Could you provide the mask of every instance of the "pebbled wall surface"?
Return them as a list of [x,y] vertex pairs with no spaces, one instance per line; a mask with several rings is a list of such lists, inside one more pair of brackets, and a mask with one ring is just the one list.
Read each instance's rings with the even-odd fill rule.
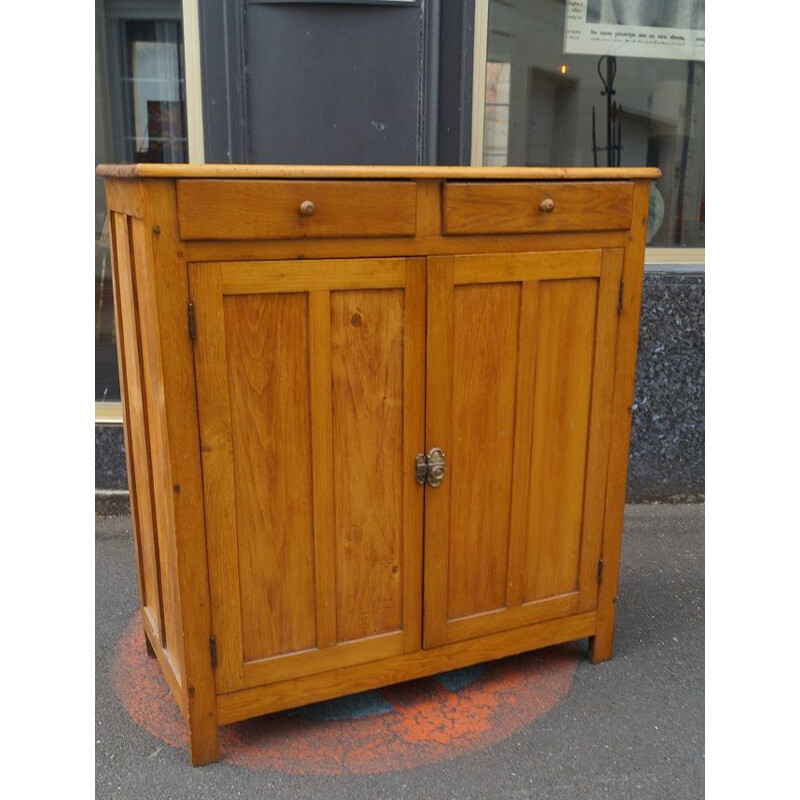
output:
[[704,499],[704,385],[705,381],[704,318],[704,274],[647,273],[644,282],[642,308],[627,493],[628,502],[691,502]]

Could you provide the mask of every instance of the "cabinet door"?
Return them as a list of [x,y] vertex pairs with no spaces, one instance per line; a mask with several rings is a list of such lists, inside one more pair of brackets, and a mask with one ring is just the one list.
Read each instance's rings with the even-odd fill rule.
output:
[[218,659],[217,689],[226,692],[420,649],[423,491],[414,483],[414,457],[424,442],[425,274],[424,259],[387,259],[204,263],[190,265],[190,289],[196,323],[195,352],[213,626]]
[[623,251],[615,249],[435,257],[428,260],[428,307],[426,448],[442,448],[448,465],[442,485],[426,488],[424,642],[427,648],[596,608],[618,307]]

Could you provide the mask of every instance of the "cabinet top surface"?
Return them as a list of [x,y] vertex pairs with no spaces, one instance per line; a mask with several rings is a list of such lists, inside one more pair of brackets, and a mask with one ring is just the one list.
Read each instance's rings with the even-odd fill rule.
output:
[[254,178],[405,179],[504,180],[604,180],[656,179],[662,174],[658,168],[642,167],[631,168],[547,167],[386,166],[340,165],[243,165],[221,164],[142,164],[98,165],[95,174],[109,178],[159,178],[166,179],[189,178]]

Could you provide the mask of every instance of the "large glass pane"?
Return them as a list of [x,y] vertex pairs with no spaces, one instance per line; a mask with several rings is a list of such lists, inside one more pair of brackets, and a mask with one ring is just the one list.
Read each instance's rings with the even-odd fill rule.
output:
[[484,126],[483,163],[487,165],[570,166],[658,166],[664,175],[653,185],[648,242],[651,246],[704,247],[704,125],[705,121],[704,0],[490,0]]
[[[186,128],[185,89],[180,0],[121,2],[117,0],[96,0],[96,163],[184,162],[188,159]],[[116,354],[108,227],[102,179],[96,180],[95,223],[95,305],[96,401],[119,401],[120,393]]]

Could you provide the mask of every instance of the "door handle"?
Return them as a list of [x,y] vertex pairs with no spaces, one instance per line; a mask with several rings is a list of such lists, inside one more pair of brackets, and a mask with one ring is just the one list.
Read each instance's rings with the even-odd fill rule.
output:
[[434,488],[438,487],[442,482],[447,468],[446,458],[444,452],[439,448],[432,448],[427,455],[420,453],[415,457],[415,477],[416,481],[419,485],[423,485],[427,481],[428,485]]

